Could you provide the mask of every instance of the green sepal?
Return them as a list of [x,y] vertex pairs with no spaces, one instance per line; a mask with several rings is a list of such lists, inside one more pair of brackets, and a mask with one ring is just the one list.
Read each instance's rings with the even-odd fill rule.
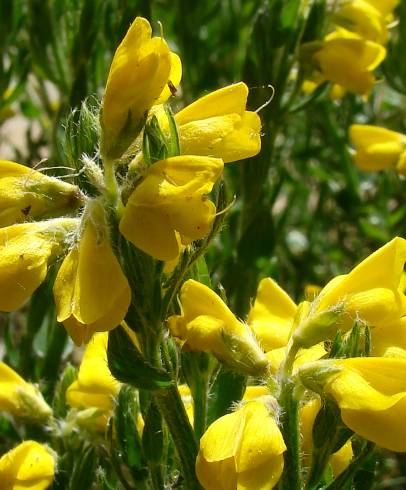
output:
[[146,125],[144,129],[142,147],[144,161],[149,165],[161,160],[171,157],[176,156],[180,154],[180,149],[179,138],[175,120],[172,112],[168,106],[165,106],[165,112],[168,120],[169,134],[165,134],[160,127],[157,117],[153,115]]
[[209,425],[217,419],[226,414],[232,412],[232,407],[243,398],[247,383],[247,377],[227,370],[222,366],[211,388],[209,395],[210,402],[208,410],[207,425]]
[[330,351],[329,358],[344,358],[363,357],[367,357],[370,355],[371,341],[371,335],[369,327],[356,322],[348,334],[344,334],[340,331],[338,331],[333,341]]
[[121,455],[121,462],[127,466],[133,477],[134,481],[144,480],[147,476],[146,463],[143,457],[140,437],[136,426],[136,422],[139,413],[139,409],[134,389],[128,386],[123,386],[121,389],[117,398],[117,403],[114,415],[115,441],[118,447],[114,449]]
[[75,455],[75,461],[69,483],[68,490],[75,490],[80,488],[82,490],[89,490],[92,488],[94,480],[94,475],[98,459],[95,448],[92,446],[85,446],[80,453]]
[[163,423],[162,416],[155,403],[151,402],[149,406],[145,420],[145,424],[142,436],[142,442],[143,454],[149,463],[159,463],[162,459],[164,450],[165,436],[162,421]]
[[109,332],[108,346],[107,353],[109,368],[113,376],[121,382],[129,384],[135,387],[150,390],[156,390],[168,387],[171,383],[171,379],[167,373],[163,370],[153,366],[145,359],[141,353],[132,342],[130,338],[121,326]]
[[63,418],[67,416],[66,393],[67,388],[76,380],[77,376],[77,370],[69,363],[64,370],[59,381],[56,386],[55,392],[52,405],[53,411],[55,416]]
[[118,160],[126,151],[135,140],[144,126],[147,117],[147,113],[139,120],[134,120],[130,111],[129,110],[126,122],[122,128],[117,133],[114,131],[109,131],[102,125],[103,117],[102,118],[103,110],[103,105],[100,110],[100,123],[101,129],[100,148],[100,152],[103,160],[110,161]]
[[152,164],[160,160],[166,159],[168,156],[168,151],[166,139],[160,127],[157,119],[155,114],[146,125],[144,131],[142,148],[144,161],[148,164]]
[[307,488],[314,488],[320,480],[328,467],[330,456],[344,445],[354,433],[344,425],[341,419],[340,410],[334,401],[329,399],[325,399],[321,408],[317,415],[313,426],[312,437],[313,441],[312,460],[312,464],[308,479]]

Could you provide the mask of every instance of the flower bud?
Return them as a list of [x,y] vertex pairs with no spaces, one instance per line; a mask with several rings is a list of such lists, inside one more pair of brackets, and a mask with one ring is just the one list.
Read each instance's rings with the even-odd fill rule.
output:
[[44,421],[52,415],[52,410],[45,401],[39,389],[34,385],[27,382],[22,378],[12,369],[4,363],[0,361],[0,410],[5,411],[13,415],[35,421]]
[[47,176],[31,168],[10,161],[0,160],[0,228],[33,219],[44,219],[59,216],[70,212],[81,205],[83,197],[78,187],[64,182],[59,179]]
[[171,93],[167,84],[177,85],[180,81],[181,75],[181,63],[177,55],[171,52],[165,40],[159,37],[151,37],[151,27],[148,21],[141,17],[137,17],[132,24],[116,51],[110,68],[103,101],[101,114],[102,138],[102,154],[109,158],[119,158],[142,128],[147,114],[152,105],[162,103],[170,97]]
[[344,310],[343,305],[338,305],[333,309],[311,314],[299,324],[292,334],[293,341],[299,346],[303,348],[309,348],[319,343],[325,339],[333,338],[339,327],[340,318]]

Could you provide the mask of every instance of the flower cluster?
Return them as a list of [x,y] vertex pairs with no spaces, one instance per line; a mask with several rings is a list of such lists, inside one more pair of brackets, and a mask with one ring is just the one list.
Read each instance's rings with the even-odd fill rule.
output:
[[[257,114],[246,110],[248,90],[244,83],[237,83],[205,96],[179,112],[174,119],[179,140],[179,151],[150,162],[137,143],[144,137],[143,128],[153,120],[158,122],[163,139],[171,139],[168,116],[163,104],[171,95],[171,88],[179,83],[182,71],[179,57],[171,51],[162,37],[151,37],[151,27],[146,19],[137,16],[116,51],[110,69],[100,112],[102,172],[97,163],[90,160],[83,172],[100,194],[90,197],[80,188],[13,162],[0,161],[0,256],[0,310],[12,311],[22,306],[45,279],[49,266],[57,266],[57,271],[53,289],[58,321],[62,323],[76,344],[88,342],[94,332],[112,330],[123,321],[131,302],[131,292],[128,281],[117,256],[117,240],[120,233],[140,250],[160,261],[176,261],[184,247],[208,234],[216,214],[216,205],[207,197],[222,174],[224,162],[231,162],[257,154],[260,149],[260,121]],[[119,182],[116,173],[120,159],[125,154],[132,154],[134,160],[128,164],[127,178]]]
[[375,82],[375,78],[372,72],[381,64],[386,55],[385,43],[388,37],[387,26],[392,17],[393,10],[396,6],[397,1],[379,2],[371,0],[342,0],[335,14],[335,29],[324,37],[323,42],[315,42],[308,44],[305,51],[309,50],[314,68],[312,79],[305,82],[304,91],[312,91],[319,85],[326,81],[330,81],[333,85],[330,94],[333,99],[342,97],[346,91],[361,95],[368,96]]
[[[405,416],[406,334],[404,320],[406,316],[406,297],[402,281],[406,252],[406,239],[395,238],[363,261],[348,274],[335,277],[310,301],[305,301],[297,306],[270,277],[261,281],[256,298],[245,323],[237,320],[223,302],[208,287],[191,280],[184,284],[180,297],[182,315],[169,318],[169,325],[173,334],[182,340],[184,348],[209,352],[233,368],[267,378],[269,388],[258,386],[258,392],[244,402],[233,413],[217,419],[202,437],[196,467],[199,479],[204,488],[240,488],[260,489],[273,487],[279,479],[283,468],[282,454],[287,450],[290,436],[278,422],[283,419],[285,389],[293,382],[304,387],[300,412],[303,450],[306,465],[311,466],[312,442],[311,432],[323,404],[332,399],[340,410],[343,423],[355,433],[383,447],[396,451],[406,451],[402,420]],[[329,358],[331,353],[327,343],[339,335],[348,340],[359,325],[370,330],[370,357]],[[353,456],[349,437],[339,448],[331,452],[329,460],[335,476],[345,470]],[[257,353],[259,344],[266,353],[267,370],[241,364],[241,359],[253,361],[260,358]]]

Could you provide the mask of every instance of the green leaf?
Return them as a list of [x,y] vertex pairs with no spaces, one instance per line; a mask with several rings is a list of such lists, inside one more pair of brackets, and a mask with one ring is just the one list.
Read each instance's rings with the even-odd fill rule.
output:
[[151,402],[146,416],[144,430],[143,428],[142,441],[143,452],[147,461],[154,463],[159,463],[162,459],[164,447],[164,433],[162,416],[155,403]]
[[167,387],[171,384],[171,379],[167,372],[150,364],[135,346],[123,328],[120,326],[109,332],[108,348],[107,352],[110,371],[116,379],[124,383],[127,383],[135,387],[150,390],[155,390]]

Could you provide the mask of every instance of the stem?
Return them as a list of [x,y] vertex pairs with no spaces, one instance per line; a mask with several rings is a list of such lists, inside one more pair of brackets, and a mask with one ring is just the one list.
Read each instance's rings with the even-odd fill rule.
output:
[[293,395],[294,383],[290,382],[285,385],[281,393],[279,401],[282,411],[281,420],[283,437],[287,448],[285,455],[285,461],[284,470],[282,478],[282,488],[288,490],[301,490],[301,475],[300,452],[299,408],[299,404]]
[[176,385],[172,385],[168,388],[153,392],[152,396],[167,424],[176,448],[182,468],[182,473],[184,480],[184,488],[188,490],[194,490],[202,488],[197,480],[195,473],[195,462],[197,455],[197,444],[187,415]]
[[154,463],[154,464],[149,465],[152,487],[155,490],[161,490],[165,488],[165,484],[162,472],[162,466]]
[[194,429],[197,440],[201,438],[206,429],[207,419],[207,415],[208,401],[207,397],[208,391],[208,377],[202,374],[202,377],[198,377],[195,381],[196,385],[193,391],[194,413]]
[[375,444],[371,442],[367,442],[367,443],[359,455],[349,466],[346,470],[342,473],[330,484],[322,488],[322,490],[338,490],[343,488],[345,484],[349,482],[352,479],[362,463],[368,458],[375,448]]
[[281,421],[283,438],[287,447],[285,454],[285,463],[281,483],[281,487],[286,490],[301,490],[301,470],[300,447],[299,408],[299,403],[294,395],[295,384],[292,380],[291,376],[293,367],[293,363],[299,348],[295,343],[291,343],[288,350],[285,362],[281,369],[281,385],[282,387],[279,399],[279,404],[281,408]]

